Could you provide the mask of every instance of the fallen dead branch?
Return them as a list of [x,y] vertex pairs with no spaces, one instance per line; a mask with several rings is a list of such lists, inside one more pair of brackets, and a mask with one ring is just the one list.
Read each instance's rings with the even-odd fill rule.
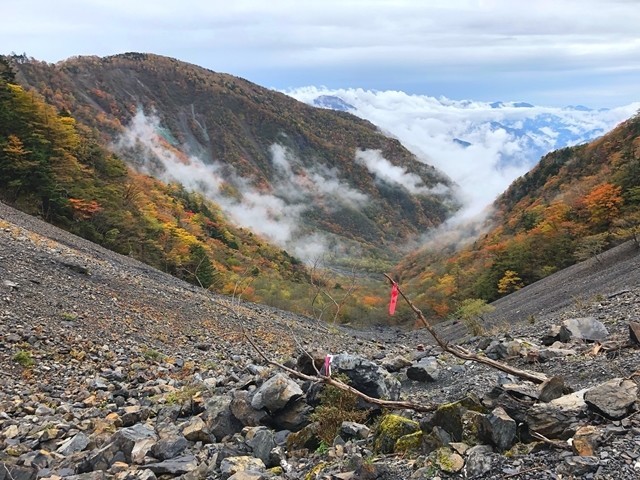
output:
[[357,396],[367,402],[384,408],[397,409],[410,409],[416,411],[426,412],[435,411],[439,405],[435,404],[418,404],[406,401],[396,401],[380,399],[368,396],[353,387],[331,377],[319,374],[317,375],[307,375],[284,365],[271,359],[258,346],[248,333],[243,329],[244,336],[257,353],[268,363],[302,380],[327,384]]
[[389,275],[384,274],[391,284],[397,286],[399,293],[437,343],[442,350],[464,360],[468,360],[483,364],[525,380],[538,384],[542,383],[548,379],[544,374],[522,370],[492,359],[475,354],[464,348],[454,344],[450,344],[441,338],[423,314],[404,293],[393,279]]

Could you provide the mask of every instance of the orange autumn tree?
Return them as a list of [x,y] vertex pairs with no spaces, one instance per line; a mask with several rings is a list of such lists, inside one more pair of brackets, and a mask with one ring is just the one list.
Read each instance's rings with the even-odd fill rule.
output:
[[621,193],[621,187],[608,183],[602,183],[591,190],[583,199],[583,203],[589,214],[589,220],[591,224],[600,229],[606,229],[614,218],[616,218],[623,203],[623,199]]

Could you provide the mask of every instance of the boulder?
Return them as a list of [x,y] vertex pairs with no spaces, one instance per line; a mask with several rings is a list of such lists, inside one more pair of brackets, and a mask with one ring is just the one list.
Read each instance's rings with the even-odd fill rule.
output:
[[153,446],[150,451],[152,456],[160,460],[168,460],[176,457],[182,453],[187,447],[189,443],[184,436],[173,434],[160,439]]
[[196,470],[198,467],[198,463],[196,459],[193,455],[185,455],[183,456],[160,462],[147,464],[142,467],[143,468],[151,470],[155,474],[183,475]]
[[82,432],[80,432],[75,435],[71,437],[66,440],[60,445],[56,451],[58,453],[65,456],[71,455],[73,453],[78,452],[84,450],[88,446],[89,442],[89,437]]
[[333,357],[332,365],[335,372],[343,373],[349,377],[351,386],[368,395],[375,398],[394,400],[399,400],[401,386],[398,380],[393,377],[385,370],[373,362],[358,356],[343,353]]
[[453,451],[447,447],[443,447],[436,450],[435,454],[435,462],[438,467],[443,471],[449,473],[455,473],[459,472],[463,469],[464,465],[464,459],[457,453]]
[[339,434],[344,437],[342,438],[349,439],[353,438],[360,439],[366,439],[370,433],[370,429],[366,425],[354,422],[344,421],[341,425]]
[[194,416],[189,420],[187,424],[183,426],[182,431],[182,435],[188,440],[194,442],[210,443],[214,440],[209,432],[205,422],[202,418],[198,416]]
[[585,401],[589,407],[608,418],[615,420],[621,419],[629,414],[631,408],[638,398],[638,385],[632,380],[619,378],[615,378],[600,385],[593,387],[586,392],[584,396]]
[[246,436],[246,444],[252,449],[253,457],[259,458],[268,467],[276,465],[270,465],[270,454],[272,449],[276,447],[276,445],[273,432],[265,427],[255,427],[248,429]]
[[490,445],[477,445],[470,448],[466,452],[466,460],[464,470],[465,478],[476,478],[490,471],[496,458]]
[[392,453],[395,451],[396,443],[401,437],[415,433],[420,431],[420,427],[419,423],[401,416],[393,414],[388,414],[382,418],[374,434],[374,448],[377,452],[384,453]]
[[586,414],[587,408],[584,398],[587,389],[560,397],[547,403],[539,403],[532,406],[526,411],[526,422],[530,431],[534,431],[552,439],[561,439],[565,440],[573,436],[579,425],[580,419]]
[[278,373],[266,381],[256,390],[251,401],[252,408],[257,409],[265,409],[273,413],[283,408],[291,399],[300,397],[303,393],[299,385],[293,380],[282,373]]
[[561,327],[560,337],[561,341],[567,341],[570,339],[575,339],[589,341],[604,341],[610,335],[604,324],[593,317],[582,317],[580,318],[573,318],[564,321]]
[[235,390],[233,393],[233,397],[230,403],[230,410],[234,417],[238,419],[244,426],[260,426],[268,415],[263,409],[256,409],[251,406],[251,400],[250,393],[245,390]]
[[384,359],[382,363],[382,367],[386,369],[389,372],[394,373],[399,371],[406,367],[412,365],[411,361],[401,356],[394,356],[396,357],[388,358]]
[[248,456],[238,456],[234,457],[228,457],[222,460],[220,467],[220,471],[225,479],[239,472],[246,472],[250,471],[257,472],[264,472],[266,468],[264,464],[260,459]]
[[600,430],[596,426],[590,425],[586,425],[579,428],[576,432],[571,443],[573,451],[576,455],[583,456],[594,456],[598,445],[602,437]]
[[492,412],[484,417],[483,424],[483,432],[484,438],[488,440],[500,450],[504,451],[510,448],[513,444],[516,438],[517,428],[516,422],[511,418],[507,414],[502,407],[496,407]]
[[218,441],[225,437],[241,431],[242,425],[232,414],[230,409],[231,397],[221,395],[215,396],[208,399],[205,404],[205,410],[202,416],[208,430]]
[[435,382],[439,377],[440,373],[438,364],[436,359],[432,357],[425,357],[419,361],[419,362],[408,367],[406,372],[408,379],[421,382]]
[[545,381],[538,387],[539,393],[538,400],[545,403],[549,402],[562,396],[565,389],[564,378],[557,376],[555,376],[550,378]]

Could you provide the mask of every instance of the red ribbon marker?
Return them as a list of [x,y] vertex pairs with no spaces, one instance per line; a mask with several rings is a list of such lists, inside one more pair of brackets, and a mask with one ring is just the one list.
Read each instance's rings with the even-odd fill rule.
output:
[[389,313],[390,315],[394,315],[398,297],[398,288],[396,283],[394,282],[392,285],[390,302],[389,307]]

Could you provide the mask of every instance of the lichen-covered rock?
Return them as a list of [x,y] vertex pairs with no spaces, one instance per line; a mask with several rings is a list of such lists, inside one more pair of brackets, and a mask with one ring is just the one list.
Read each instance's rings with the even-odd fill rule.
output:
[[459,472],[463,469],[464,465],[464,459],[457,453],[453,451],[447,447],[443,447],[435,451],[435,462],[438,467],[443,471],[449,473],[455,473]]
[[398,453],[403,452],[419,451],[421,448],[423,436],[423,431],[418,431],[411,434],[405,435],[401,437],[397,440],[395,445],[394,452]]
[[419,423],[401,416],[393,414],[390,414],[383,417],[378,426],[374,434],[374,449],[381,453],[394,453],[397,441],[403,436],[412,434],[420,431]]

